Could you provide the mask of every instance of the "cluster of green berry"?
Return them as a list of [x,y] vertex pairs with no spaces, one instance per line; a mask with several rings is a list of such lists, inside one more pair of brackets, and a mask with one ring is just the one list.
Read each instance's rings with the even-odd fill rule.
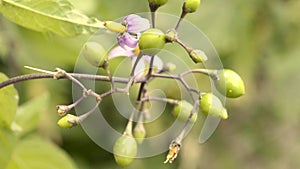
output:
[[[180,22],[186,14],[195,12],[200,4],[200,0],[185,0],[182,7],[182,13],[177,25],[174,29],[170,29],[165,33],[161,30],[155,27],[155,17],[154,13],[158,8],[167,3],[167,0],[148,0],[150,9],[152,14],[152,28],[145,30],[138,37],[137,35],[138,42],[132,51],[138,57],[142,57],[146,55],[154,57],[161,51],[167,43],[177,43],[185,49],[192,60],[196,63],[201,63],[206,61],[207,57],[203,51],[191,48],[184,44],[178,37],[178,29]],[[162,99],[160,100],[174,105],[173,115],[180,120],[189,124],[195,123],[198,115],[196,111],[198,108],[204,115],[208,116],[219,117],[226,120],[228,117],[227,111],[220,99],[212,93],[202,93],[198,92],[198,98],[196,99],[194,105],[185,100]],[[114,156],[117,164],[123,167],[128,166],[136,156],[138,147],[137,143],[141,143],[146,136],[146,131],[143,124],[143,120],[139,120],[136,124],[134,129],[132,131],[132,115],[125,130],[123,135],[116,140],[113,149]],[[195,72],[206,74],[214,80],[214,84],[217,90],[223,95],[230,98],[236,98],[241,96],[245,93],[245,89],[243,81],[237,73],[230,69],[216,70],[199,69]],[[109,54],[99,43],[93,42],[88,42],[83,46],[82,54],[87,61],[92,65],[103,68],[108,71],[110,81],[114,83],[112,75],[109,74]],[[66,111],[70,109],[71,107],[58,106],[58,113],[65,116],[58,121],[58,125],[64,128],[70,128],[75,126],[81,122],[86,116],[82,117],[78,117],[70,114],[65,115]],[[171,143],[165,163],[171,163],[176,157],[180,148],[182,139],[186,131],[184,128],[180,135]],[[105,26],[107,29],[123,35],[127,30],[127,25],[110,21],[106,21]],[[146,85],[148,81],[156,77],[152,75],[156,72],[152,69],[151,65],[148,69],[149,71],[145,78],[143,76],[142,84]],[[137,101],[138,105],[150,100],[152,100],[141,93],[142,97],[138,98]],[[131,85],[136,81],[131,73],[128,84]],[[124,91],[119,89],[117,89],[112,84],[113,92]],[[99,97],[98,101],[100,102],[103,97]],[[172,69],[169,65],[168,72]],[[165,71],[159,71],[159,73],[163,73]],[[139,91],[144,91],[143,89]]]

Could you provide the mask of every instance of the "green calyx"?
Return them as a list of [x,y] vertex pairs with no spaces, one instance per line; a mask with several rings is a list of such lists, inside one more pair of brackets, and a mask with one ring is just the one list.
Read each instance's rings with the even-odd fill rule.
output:
[[57,123],[60,127],[65,128],[71,128],[79,124],[79,117],[75,116],[71,114],[67,114],[67,115],[61,118]]
[[217,96],[216,96],[211,93],[207,93],[202,96],[200,100],[199,107],[202,113],[206,115],[206,116],[210,115],[214,117],[221,117],[223,119],[227,119],[228,117],[227,110],[223,107],[222,103]]
[[217,75],[218,78],[214,81],[216,87],[219,92],[225,96],[231,98],[236,98],[241,96],[245,94],[245,88],[244,83],[240,76],[235,72],[229,69],[222,69],[224,70],[220,70]]
[[138,144],[141,144],[143,141],[146,135],[146,131],[144,127],[143,123],[137,123],[137,124],[133,131],[133,135],[136,140]]
[[82,54],[86,60],[87,61],[92,65],[98,67],[104,67],[106,62],[107,62],[107,58],[108,56],[106,51],[103,46],[96,42],[86,42],[83,47],[81,55]]
[[142,52],[147,55],[153,56],[159,52],[164,46],[166,42],[165,35],[161,30],[157,29],[149,29],[141,34],[139,41],[139,47]]
[[113,150],[114,157],[117,164],[122,167],[125,167],[131,164],[133,161],[137,153],[137,144],[135,139],[131,136],[125,135],[123,135],[119,138],[118,138],[114,145]]
[[189,54],[192,59],[195,63],[201,63],[206,61],[207,59],[207,57],[205,53],[201,50],[192,50]]
[[192,13],[196,11],[200,5],[201,0],[186,0],[183,6],[183,10],[187,13]]
[[[193,105],[188,102],[184,100],[180,101],[174,106],[173,115],[179,119],[181,121],[186,122],[188,119],[193,109]],[[190,123],[195,123],[197,119],[197,115],[198,116],[196,112],[195,113],[194,112],[190,121]]]

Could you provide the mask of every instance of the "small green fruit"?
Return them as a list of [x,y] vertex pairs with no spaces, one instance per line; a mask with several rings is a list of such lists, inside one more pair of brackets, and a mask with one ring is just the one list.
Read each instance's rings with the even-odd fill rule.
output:
[[[193,105],[192,105],[188,102],[184,100],[180,101],[179,101],[177,105],[176,104],[173,111],[173,115],[179,119],[181,121],[186,122],[188,119],[190,114],[193,109]],[[197,113],[195,112],[192,117],[190,122],[193,123],[195,123],[197,119]]]
[[108,56],[106,51],[103,47],[103,46],[96,42],[89,42],[85,43],[82,50],[82,54],[87,61],[92,65],[98,67],[103,67],[106,61]]
[[199,107],[203,114],[208,115],[210,115],[216,117],[221,117],[223,119],[227,119],[228,117],[227,110],[223,107],[222,103],[217,96],[216,96],[211,93],[206,93],[208,94],[204,94],[200,100]]
[[245,88],[244,83],[240,76],[235,72],[229,69],[223,69],[218,72],[218,80],[217,78],[214,82],[217,89],[220,93],[227,97],[232,98],[236,98],[241,96],[245,94]]
[[67,114],[67,115],[61,118],[57,123],[60,127],[65,128],[71,128],[79,124],[79,117],[75,116],[71,114]]
[[167,0],[148,0],[149,3],[152,3],[158,6],[161,6],[167,3],[169,1]]
[[201,50],[192,50],[189,54],[192,59],[195,63],[201,63],[206,61],[207,59],[207,57],[205,53]]
[[141,34],[139,41],[139,47],[142,52],[147,55],[153,56],[159,52],[164,46],[166,42],[165,35],[161,30],[157,29],[149,29]]
[[184,7],[183,8],[185,12],[190,13],[195,12],[198,8],[200,4],[201,0],[186,0],[184,4]]
[[133,135],[135,138],[138,144],[141,144],[143,141],[146,135],[146,131],[144,127],[143,123],[137,123],[137,124],[133,131]]
[[113,150],[115,160],[118,165],[122,167],[125,167],[132,163],[137,153],[137,144],[135,140],[132,136],[124,135],[117,139],[117,140],[114,145]]

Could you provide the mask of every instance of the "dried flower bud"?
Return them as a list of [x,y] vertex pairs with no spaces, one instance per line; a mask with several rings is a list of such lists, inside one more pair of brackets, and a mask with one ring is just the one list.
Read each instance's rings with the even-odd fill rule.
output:
[[177,142],[172,142],[169,147],[169,152],[167,156],[165,161],[163,162],[166,163],[172,163],[177,156],[179,152],[180,148],[180,144],[176,143]]

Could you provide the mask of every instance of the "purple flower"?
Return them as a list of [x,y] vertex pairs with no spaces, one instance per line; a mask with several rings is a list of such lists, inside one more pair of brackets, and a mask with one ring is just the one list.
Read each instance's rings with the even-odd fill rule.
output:
[[133,48],[137,47],[139,35],[141,32],[146,30],[150,28],[150,24],[148,20],[139,16],[134,14],[130,14],[124,18],[121,24],[125,26],[126,28],[126,32],[117,34],[119,35],[117,39],[120,46],[123,47],[127,46]]
[[137,34],[150,28],[150,24],[148,20],[139,16],[134,14],[130,14],[123,19],[122,24],[123,25],[126,27],[127,32],[134,33],[132,34]]
[[123,47],[127,46],[131,48],[135,48],[136,47],[138,43],[138,39],[132,35],[130,35],[130,34],[126,32],[118,36],[117,41],[118,39],[118,43],[121,47],[125,48]]

